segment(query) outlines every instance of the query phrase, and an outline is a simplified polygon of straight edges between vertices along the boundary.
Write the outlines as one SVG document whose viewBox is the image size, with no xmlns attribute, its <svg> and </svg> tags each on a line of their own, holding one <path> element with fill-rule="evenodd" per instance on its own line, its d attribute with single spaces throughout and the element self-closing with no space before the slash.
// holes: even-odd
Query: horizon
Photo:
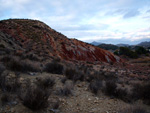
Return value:
<svg viewBox="0 0 150 113">
<path fill-rule="evenodd" d="M 150 21 L 150 0 L 118 0 L 115 2 L 112 0 L 104 1 L 106 0 L 80 1 L 79 0 L 73 1 L 66 0 L 64 1 L 60 0 L 54 1 L 45 0 L 41 3 L 34 0 L 21 0 L 23 1 L 15 0 L 11 0 L 3 1 L 5 0 L 0 0 L 0 20 L 12 18 L 26 18 L 39 20 L 45 23 L 52 28 L 59 32 L 60 32 L 69 38 L 74 38 L 88 43 L 93 41 L 105 43 L 118 44 L 120 43 L 133 45 L 145 41 L 150 41 L 150 24 L 148 24 Z"/>
</svg>

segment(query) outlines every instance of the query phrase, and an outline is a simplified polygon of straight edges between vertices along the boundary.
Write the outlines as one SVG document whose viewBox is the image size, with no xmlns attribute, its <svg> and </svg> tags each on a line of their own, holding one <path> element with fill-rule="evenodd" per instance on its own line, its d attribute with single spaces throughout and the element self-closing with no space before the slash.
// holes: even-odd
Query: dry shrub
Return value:
<svg viewBox="0 0 150 113">
<path fill-rule="evenodd" d="M 61 96 L 67 96 L 72 95 L 73 84 L 69 82 L 66 82 L 64 87 L 57 90 L 57 94 Z"/>
<path fill-rule="evenodd" d="M 20 93 L 19 97 L 21 100 L 24 106 L 25 106 L 34 111 L 40 110 L 42 109 L 46 109 L 44 108 L 48 107 L 48 100 L 50 93 L 48 90 L 43 89 L 40 87 L 33 87 L 31 86 L 27 88 L 25 92 Z"/>
<path fill-rule="evenodd" d="M 68 78 L 65 77 L 61 78 L 61 81 L 64 85 L 65 83 L 67 79 Z"/>
<path fill-rule="evenodd" d="M 2 91 L 13 92 L 15 92 L 20 88 L 20 84 L 18 80 L 18 76 L 14 75 L 16 76 L 10 76 L 9 73 L 6 72 L 2 74 L 1 77 L 1 81 L 0 79 L 1 84 L 0 84 Z"/>
<path fill-rule="evenodd" d="M 98 80 L 93 80 L 95 81 L 91 81 L 89 85 L 89 89 L 95 94 L 97 94 L 99 90 L 101 90 L 103 86 L 102 83 L 102 81 Z"/>
<path fill-rule="evenodd" d="M 40 67 L 37 63 L 38 62 L 33 62 L 29 60 L 22 60 L 18 57 L 12 56 L 13 57 L 9 56 L 4 56 L 1 60 L 3 61 L 7 69 L 8 68 L 10 70 L 15 71 L 22 72 L 26 73 L 24 72 L 36 72 L 40 70 L 39 66 Z"/>
<path fill-rule="evenodd" d="M 77 69 L 67 68 L 65 71 L 65 76 L 69 79 L 74 81 L 75 82 L 79 80 L 82 81 L 84 80 L 84 74 L 82 72 L 75 70 Z"/>
<path fill-rule="evenodd" d="M 131 107 L 120 110 L 118 113 L 149 113 L 147 111 L 142 108 L 138 106 L 134 107 Z"/>
<path fill-rule="evenodd" d="M 116 81 L 106 81 L 106 85 L 104 89 L 103 90 L 104 93 L 109 96 L 114 96 L 116 91 L 117 86 L 115 82 Z"/>
<path fill-rule="evenodd" d="M 42 88 L 45 89 L 52 88 L 53 87 L 55 83 L 55 79 L 50 77 L 45 77 L 47 78 L 37 78 L 36 84 L 37 86 Z"/>
<path fill-rule="evenodd" d="M 138 99 L 142 99 L 144 103 L 150 105 L 150 83 L 146 82 L 148 83 L 139 84 L 135 84 L 133 87 L 133 95 L 132 93 L 133 97 L 132 95 L 133 99 L 138 100 Z"/>
<path fill-rule="evenodd" d="M 131 102 L 131 99 L 129 94 L 128 94 L 126 89 L 117 88 L 116 82 L 112 80 L 113 81 L 106 81 L 106 85 L 103 89 L 103 91 L 106 95 L 116 98 L 120 99 L 126 102 Z"/>
<path fill-rule="evenodd" d="M 45 71 L 49 73 L 58 74 L 62 74 L 63 72 L 63 65 L 62 65 L 57 62 L 50 62 L 52 63 L 47 63 L 45 66 L 44 71 Z"/>
<path fill-rule="evenodd" d="M 5 93 L 3 93 L 1 97 L 2 106 L 3 105 L 4 105 L 9 102 L 10 98 L 9 100 L 9 94 Z"/>
</svg>

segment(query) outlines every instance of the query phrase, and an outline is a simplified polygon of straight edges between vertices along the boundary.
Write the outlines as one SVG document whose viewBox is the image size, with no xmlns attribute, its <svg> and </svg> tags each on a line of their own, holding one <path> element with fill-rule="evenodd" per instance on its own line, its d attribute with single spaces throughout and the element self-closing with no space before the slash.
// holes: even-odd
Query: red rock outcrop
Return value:
<svg viewBox="0 0 150 113">
<path fill-rule="evenodd" d="M 5 42 L 7 42 L 7 38 L 11 43 L 11 45 L 9 44 L 12 48 L 16 50 L 20 50 L 28 52 L 32 52 L 40 56 L 44 56 L 45 58 L 54 57 L 59 57 L 60 59 L 69 60 L 87 61 L 91 62 L 95 61 L 108 62 L 121 62 L 120 58 L 116 56 L 110 52 L 99 48 L 94 46 L 75 39 L 69 39 L 65 36 L 62 34 L 57 32 L 42 22 L 36 20 L 20 19 L 8 19 L 10 20 L 6 20 L 0 21 L 0 32 L 5 34 L 8 35 L 6 40 L 6 38 L 5 38 Z M 0 36 L 1 39 L 5 37 Z"/>
</svg>

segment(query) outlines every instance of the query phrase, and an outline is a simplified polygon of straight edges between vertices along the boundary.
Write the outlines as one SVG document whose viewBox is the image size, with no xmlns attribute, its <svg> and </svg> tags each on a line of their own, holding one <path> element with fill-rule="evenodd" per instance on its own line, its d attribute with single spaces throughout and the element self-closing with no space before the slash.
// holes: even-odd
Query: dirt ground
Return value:
<svg viewBox="0 0 150 113">
<path fill-rule="evenodd" d="M 59 95 L 56 95 L 56 90 L 64 86 L 64 85 L 65 84 L 61 83 L 61 79 L 65 76 L 63 75 L 52 74 L 44 73 L 36 73 L 36 74 L 32 76 L 27 74 L 22 74 L 20 78 L 21 81 L 22 79 L 22 83 L 27 79 L 29 79 L 34 82 L 35 81 L 37 77 L 54 77 L 56 82 L 56 83 L 54 86 L 54 88 L 50 97 L 49 98 L 49 106 L 46 110 L 40 111 L 32 111 L 26 107 L 16 100 L 13 102 L 17 104 L 10 104 L 10 103 L 4 106 L 3 107 L 0 103 L 1 108 L 0 109 L 0 113 L 118 113 L 118 111 L 124 108 L 132 107 L 135 106 L 139 106 L 145 109 L 150 112 L 150 107 L 142 103 L 142 101 L 140 100 L 136 102 L 131 104 L 123 102 L 122 100 L 114 99 L 116 98 L 111 98 L 106 96 L 101 92 L 99 92 L 97 96 L 89 91 L 88 87 L 89 83 L 84 81 L 83 82 L 79 81 L 76 82 L 78 83 L 73 84 L 72 81 L 68 80 L 67 79 L 66 84 L 69 83 L 67 84 L 73 85 L 72 91 L 72 95 L 71 95 L 67 97 Z M 59 106 L 56 110 L 51 108 L 51 104 L 56 102 L 59 101 Z M 11 72 L 11 76 L 12 75 L 15 73 Z M 1 90 L 0 95 L 2 92 Z"/>
</svg>

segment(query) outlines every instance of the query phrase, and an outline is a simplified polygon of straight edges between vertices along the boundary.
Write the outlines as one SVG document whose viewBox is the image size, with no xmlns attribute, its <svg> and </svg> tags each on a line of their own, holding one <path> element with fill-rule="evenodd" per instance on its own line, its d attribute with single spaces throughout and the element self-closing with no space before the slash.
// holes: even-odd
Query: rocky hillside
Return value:
<svg viewBox="0 0 150 113">
<path fill-rule="evenodd" d="M 30 53 L 38 55 L 40 57 L 44 56 L 45 59 L 52 58 L 58 58 L 66 60 L 85 61 L 94 62 L 92 61 L 111 62 L 120 62 L 120 59 L 111 53 L 107 51 L 91 45 L 75 39 L 69 39 L 61 33 L 57 32 L 42 22 L 36 20 L 22 19 L 10 19 L 8 20 L 4 20 L 0 21 L 0 43 L 1 47 L 7 48 L 19 53 L 23 54 L 27 54 Z"/>
</svg>

